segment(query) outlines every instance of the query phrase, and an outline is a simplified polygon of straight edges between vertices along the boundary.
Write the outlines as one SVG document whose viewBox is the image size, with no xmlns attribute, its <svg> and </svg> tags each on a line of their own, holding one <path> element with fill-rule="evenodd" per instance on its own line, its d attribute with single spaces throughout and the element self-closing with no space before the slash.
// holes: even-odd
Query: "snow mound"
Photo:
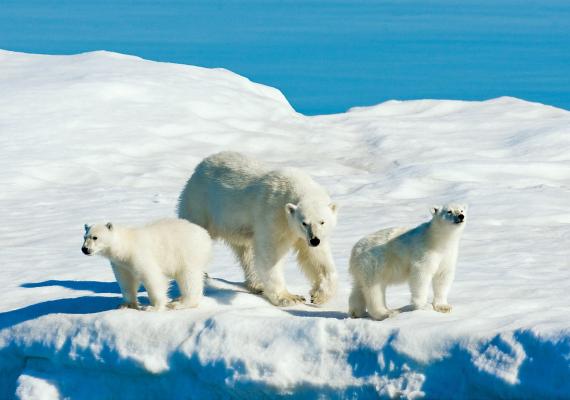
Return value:
<svg viewBox="0 0 570 400">
<path fill-rule="evenodd" d="M 0 51 L 0 145 L 4 150 L 0 162 L 2 222 L 0 229 L 1 280 L 4 284 L 0 313 L 0 398 L 275 398 L 288 397 L 313 398 L 398 397 L 409 398 L 564 398 L 570 396 L 570 334 L 568 301 L 570 220 L 568 202 L 570 187 L 570 112 L 506 97 L 480 102 L 420 100 L 387 102 L 334 115 L 307 117 L 295 112 L 280 92 L 224 70 L 152 62 L 106 51 L 67 56 L 43 56 Z M 198 309 L 151 313 L 115 309 L 121 296 L 106 261 L 81 255 L 82 224 L 108 220 L 132 224 L 174 214 L 177 196 L 197 163 L 208 154 L 227 149 L 241 151 L 277 164 L 306 168 L 341 205 L 339 224 L 332 243 L 339 274 L 339 290 L 335 298 L 323 308 L 302 305 L 281 310 L 245 290 L 241 271 L 225 246 L 217 245 L 204 300 Z M 447 316 L 430 311 L 405 312 L 385 322 L 346 319 L 349 283 L 347 258 L 355 240 L 382 227 L 417 224 L 427 219 L 429 205 L 452 200 L 470 203 L 470 213 L 450 298 L 455 310 Z M 290 291 L 307 294 L 309 286 L 290 259 L 285 267 Z M 394 308 L 409 304 L 406 287 L 390 288 L 387 301 Z"/>
</svg>

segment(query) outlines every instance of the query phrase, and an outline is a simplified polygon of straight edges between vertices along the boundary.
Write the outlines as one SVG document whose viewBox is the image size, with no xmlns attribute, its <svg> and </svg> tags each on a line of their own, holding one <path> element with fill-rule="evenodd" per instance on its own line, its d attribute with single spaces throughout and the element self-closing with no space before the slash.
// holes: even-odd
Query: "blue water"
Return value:
<svg viewBox="0 0 570 400">
<path fill-rule="evenodd" d="M 481 0 L 316 1 L 283 0 L 279 1 L 135 0 L 0 0 L 0 48 L 34 53 L 67 54 L 101 49 L 137 55 L 149 59 L 230 69 L 253 80 L 279 88 L 298 111 L 308 114 L 341 112 L 352 106 L 376 104 L 388 99 L 438 98 L 459 99 L 483 99 L 508 95 L 570 109 L 570 0 Z"/>
</svg>

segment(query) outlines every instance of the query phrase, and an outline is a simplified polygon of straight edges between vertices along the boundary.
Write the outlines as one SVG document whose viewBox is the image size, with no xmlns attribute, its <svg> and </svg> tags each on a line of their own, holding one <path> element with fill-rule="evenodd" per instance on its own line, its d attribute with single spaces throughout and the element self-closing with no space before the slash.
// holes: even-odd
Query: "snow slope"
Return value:
<svg viewBox="0 0 570 400">
<path fill-rule="evenodd" d="M 0 56 L 0 206 L 3 212 L 0 227 L 0 280 L 0 398 L 154 398 L 274 398 L 285 397 L 316 398 L 393 397 L 464 398 L 469 397 L 570 398 L 569 254 L 570 226 L 570 112 L 506 97 L 482 102 L 446 101 L 389 101 L 373 107 L 351 109 L 345 114 L 311 117 L 296 114 L 278 90 L 259 85 L 225 70 L 158 63 L 113 53 L 99 52 L 68 56 L 42 56 L 1 51 Z M 242 273 L 226 247 L 217 245 L 204 300 L 199 309 L 152 313 L 115 309 L 121 298 L 110 268 L 102 258 L 87 258 L 80 253 L 83 223 L 106 221 L 134 224 L 174 214 L 176 198 L 197 162 L 208 154 L 228 149 L 241 151 L 276 164 L 306 168 L 341 205 L 339 223 L 332 242 L 340 279 L 338 295 L 325 307 L 299 306 L 280 310 L 244 290 Z M 463 238 L 457 275 L 450 298 L 455 310 L 448 316 L 430 311 L 406 312 L 384 322 L 345 319 L 350 284 L 346 264 L 352 244 L 360 237 L 382 227 L 417 224 L 428 219 L 428 206 L 452 199 L 470 204 L 469 222 Z M 287 283 L 293 293 L 308 293 L 309 286 L 290 258 L 287 264 Z M 388 302 L 393 308 L 408 305 L 408 291 L 404 286 L 389 289 Z"/>
</svg>

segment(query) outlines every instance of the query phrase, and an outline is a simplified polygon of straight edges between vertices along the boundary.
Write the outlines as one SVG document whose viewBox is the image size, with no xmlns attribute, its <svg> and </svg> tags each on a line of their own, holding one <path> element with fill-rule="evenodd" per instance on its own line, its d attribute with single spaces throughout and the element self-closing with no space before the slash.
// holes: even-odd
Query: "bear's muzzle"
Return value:
<svg viewBox="0 0 570 400">
<path fill-rule="evenodd" d="M 320 243 L 320 239 L 316 237 L 312 238 L 311 238 L 309 242 L 312 247 L 315 247 L 319 245 Z"/>
</svg>

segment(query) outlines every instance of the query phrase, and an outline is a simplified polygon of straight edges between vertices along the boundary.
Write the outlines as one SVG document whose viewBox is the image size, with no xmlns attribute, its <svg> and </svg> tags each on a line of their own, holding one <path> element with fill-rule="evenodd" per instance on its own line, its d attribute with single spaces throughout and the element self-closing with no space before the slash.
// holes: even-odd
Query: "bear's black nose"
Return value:
<svg viewBox="0 0 570 400">
<path fill-rule="evenodd" d="M 319 245 L 320 243 L 320 239 L 319 239 L 315 237 L 315 238 L 310 239 L 310 241 L 309 241 L 311 246 L 315 247 Z"/>
<path fill-rule="evenodd" d="M 464 220 L 464 216 L 463 214 L 459 214 L 458 217 L 457 217 L 460 222 L 462 222 Z"/>
<path fill-rule="evenodd" d="M 83 247 L 81 248 L 82 252 L 86 255 L 89 255 L 90 253 L 89 249 L 87 247 Z"/>
</svg>

